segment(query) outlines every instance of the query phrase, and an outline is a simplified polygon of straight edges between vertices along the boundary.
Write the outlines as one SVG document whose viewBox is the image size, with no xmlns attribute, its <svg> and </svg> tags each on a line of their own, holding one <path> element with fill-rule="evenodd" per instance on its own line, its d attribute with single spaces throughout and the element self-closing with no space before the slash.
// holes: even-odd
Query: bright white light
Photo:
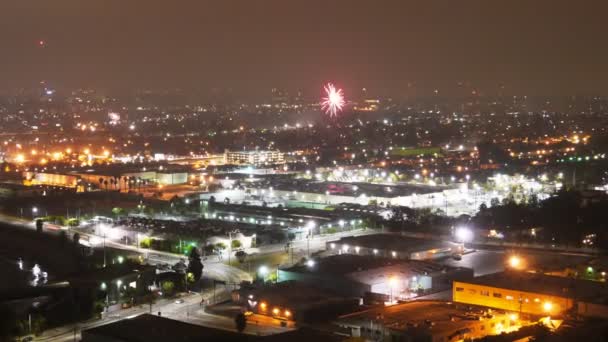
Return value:
<svg viewBox="0 0 608 342">
<path fill-rule="evenodd" d="M 308 267 L 313 267 L 315 264 L 314 260 L 310 259 L 306 261 L 306 263 Z"/>
<path fill-rule="evenodd" d="M 460 227 L 456 229 L 455 234 L 456 237 L 459 241 L 464 242 L 469 242 L 473 240 L 473 232 L 469 229 L 465 227 Z"/>
<path fill-rule="evenodd" d="M 259 267 L 258 271 L 261 275 L 265 275 L 269 273 L 268 267 L 263 265 Z"/>
</svg>

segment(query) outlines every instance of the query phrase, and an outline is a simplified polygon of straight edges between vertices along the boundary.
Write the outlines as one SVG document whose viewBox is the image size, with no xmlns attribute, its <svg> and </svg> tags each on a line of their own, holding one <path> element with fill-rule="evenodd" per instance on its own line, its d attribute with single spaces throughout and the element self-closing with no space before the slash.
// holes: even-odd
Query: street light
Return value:
<svg viewBox="0 0 608 342">
<path fill-rule="evenodd" d="M 394 302 L 393 293 L 393 288 L 397 286 L 398 280 L 396 277 L 392 276 L 388 278 L 388 283 L 390 290 L 390 302 L 391 304 Z"/>
<path fill-rule="evenodd" d="M 314 267 L 315 263 L 314 260 L 310 259 L 306 261 L 306 263 L 309 268 L 310 268 Z"/>
<path fill-rule="evenodd" d="M 550 302 L 545 302 L 543 305 L 543 310 L 548 313 L 553 309 L 553 304 Z"/>
<path fill-rule="evenodd" d="M 511 268 L 517 268 L 521 265 L 522 261 L 521 260 L 518 256 L 514 255 L 509 258 L 509 264 Z"/>
<path fill-rule="evenodd" d="M 267 274 L 268 276 L 269 271 L 268 267 L 264 265 L 263 265 L 258 268 L 258 272 L 262 277 L 262 279 L 265 283 L 266 279 Z"/>
<path fill-rule="evenodd" d="M 460 227 L 456 229 L 455 234 L 456 238 L 460 241 L 464 243 L 467 242 L 471 242 L 473 239 L 473 233 L 471 229 L 464 227 Z"/>
</svg>

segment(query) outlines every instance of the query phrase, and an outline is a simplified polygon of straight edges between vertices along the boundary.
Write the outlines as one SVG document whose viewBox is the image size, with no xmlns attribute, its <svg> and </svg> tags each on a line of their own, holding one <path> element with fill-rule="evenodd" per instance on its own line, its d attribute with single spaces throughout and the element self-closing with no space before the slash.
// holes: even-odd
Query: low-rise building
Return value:
<svg viewBox="0 0 608 342">
<path fill-rule="evenodd" d="M 553 276 L 538 273 L 507 271 L 474 278 L 468 281 L 453 281 L 453 301 L 462 303 L 485 306 L 493 308 L 542 316 L 558 316 L 569 312 L 587 316 L 603 316 L 608 310 L 604 309 L 608 303 L 608 288 L 604 283 L 586 280 Z"/>
<path fill-rule="evenodd" d="M 516 330 L 527 322 L 521 321 L 518 315 L 514 313 L 497 312 L 483 308 L 460 305 L 455 303 L 434 301 L 418 301 L 384 307 L 376 308 L 343 316 L 338 319 L 336 324 L 341 327 L 350 329 L 352 337 L 376 341 L 424 341 L 443 342 L 462 341 L 468 339 L 481 338 L 485 336 L 499 334 Z"/>
<path fill-rule="evenodd" d="M 457 254 L 461 254 L 465 251 L 463 244 L 459 243 L 444 241 L 420 239 L 390 234 L 374 234 L 370 235 L 366 235 L 345 237 L 335 241 L 326 242 L 326 249 L 331 252 L 337 254 L 350 254 L 367 255 L 390 258 L 416 260 L 428 260 L 447 257 Z"/>
<path fill-rule="evenodd" d="M 252 312 L 257 314 L 269 316 L 280 320 L 301 321 L 326 321 L 345 313 L 350 312 L 360 304 L 359 298 L 348 297 L 305 283 L 291 281 L 248 287 L 244 287 L 233 293 L 233 300 Z"/>
<path fill-rule="evenodd" d="M 345 340 L 344 336 L 303 328 L 262 336 L 255 334 L 254 329 L 246 327 L 244 333 L 233 332 L 234 323 L 230 322 L 227 327 L 224 320 L 218 320 L 221 324 L 217 327 L 202 326 L 150 314 L 143 314 L 136 317 L 130 318 L 88 329 L 82 331 L 82 342 L 148 342 L 165 341 L 180 342 L 211 341 L 217 342 L 250 341 L 283 341 L 298 342 L 302 341 L 335 342 Z"/>
<path fill-rule="evenodd" d="M 226 164 L 236 165 L 245 164 L 251 165 L 274 164 L 280 164 L 284 163 L 284 153 L 277 150 L 254 150 L 250 151 L 225 151 Z"/>
<path fill-rule="evenodd" d="M 369 294 L 380 294 L 394 300 L 411 298 L 421 293 L 427 293 L 450 289 L 453 279 L 465 280 L 473 277 L 473 269 L 446 266 L 424 261 L 376 257 L 365 255 L 341 254 L 319 259 L 311 260 L 307 263 L 284 269 L 278 269 L 278 281 L 289 281 L 293 280 L 325 288 L 347 296 L 364 297 Z"/>
</svg>

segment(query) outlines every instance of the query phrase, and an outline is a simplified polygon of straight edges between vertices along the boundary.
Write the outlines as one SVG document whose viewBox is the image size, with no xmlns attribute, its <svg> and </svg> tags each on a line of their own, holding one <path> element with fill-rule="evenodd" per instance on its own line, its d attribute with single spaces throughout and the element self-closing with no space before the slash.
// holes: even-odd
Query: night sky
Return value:
<svg viewBox="0 0 608 342">
<path fill-rule="evenodd" d="M 229 88 L 245 96 L 268 94 L 271 87 L 317 91 L 323 82 L 332 81 L 348 91 L 365 87 L 376 93 L 399 95 L 414 93 L 423 94 L 437 88 L 443 94 L 458 94 L 475 88 L 492 95 L 502 83 L 506 94 L 608 94 L 608 1 L 483 0 L 475 1 L 288 0 L 192 1 L 170 0 L 1 0 L 0 5 L 0 88 L 31 86 L 43 78 L 58 86 L 80 87 Z"/>
</svg>

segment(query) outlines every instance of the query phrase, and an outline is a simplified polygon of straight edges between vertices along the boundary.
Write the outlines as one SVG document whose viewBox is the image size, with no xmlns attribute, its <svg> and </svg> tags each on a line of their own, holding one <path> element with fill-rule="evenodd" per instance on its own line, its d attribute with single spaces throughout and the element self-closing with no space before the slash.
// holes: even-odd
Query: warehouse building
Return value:
<svg viewBox="0 0 608 342">
<path fill-rule="evenodd" d="M 543 274 L 526 272 L 507 271 L 483 276 L 464 281 L 453 281 L 453 301 L 462 303 L 485 306 L 493 308 L 542 316 L 559 316 L 569 311 L 585 316 L 602 317 L 608 317 L 608 288 L 601 282 L 553 276 Z"/>
<path fill-rule="evenodd" d="M 461 254 L 465 251 L 463 244 L 453 242 L 421 239 L 389 234 L 375 234 L 368 235 L 344 237 L 339 240 L 326 243 L 326 248 L 330 253 L 337 254 L 347 254 L 368 255 L 380 257 L 411 260 L 429 260 L 447 257 L 457 254 Z"/>
<path fill-rule="evenodd" d="M 337 320 L 336 325 L 350 330 L 352 338 L 376 341 L 417 341 L 448 342 L 470 340 L 517 330 L 529 322 L 521 320 L 517 315 L 512 314 L 495 312 L 489 313 L 487 309 L 446 302 L 430 301 L 416 301 L 392 306 L 371 309 L 343 316 Z"/>
<path fill-rule="evenodd" d="M 307 263 L 284 269 L 278 269 L 278 281 L 289 281 L 293 280 L 325 288 L 347 296 L 365 297 L 369 294 L 383 294 L 387 300 L 395 300 L 412 298 L 420 294 L 450 289 L 453 279 L 466 280 L 473 277 L 473 270 L 466 268 L 449 267 L 429 262 L 413 260 L 404 260 L 389 258 L 382 258 L 365 255 L 341 254 L 315 260 L 311 260 Z"/>
</svg>

